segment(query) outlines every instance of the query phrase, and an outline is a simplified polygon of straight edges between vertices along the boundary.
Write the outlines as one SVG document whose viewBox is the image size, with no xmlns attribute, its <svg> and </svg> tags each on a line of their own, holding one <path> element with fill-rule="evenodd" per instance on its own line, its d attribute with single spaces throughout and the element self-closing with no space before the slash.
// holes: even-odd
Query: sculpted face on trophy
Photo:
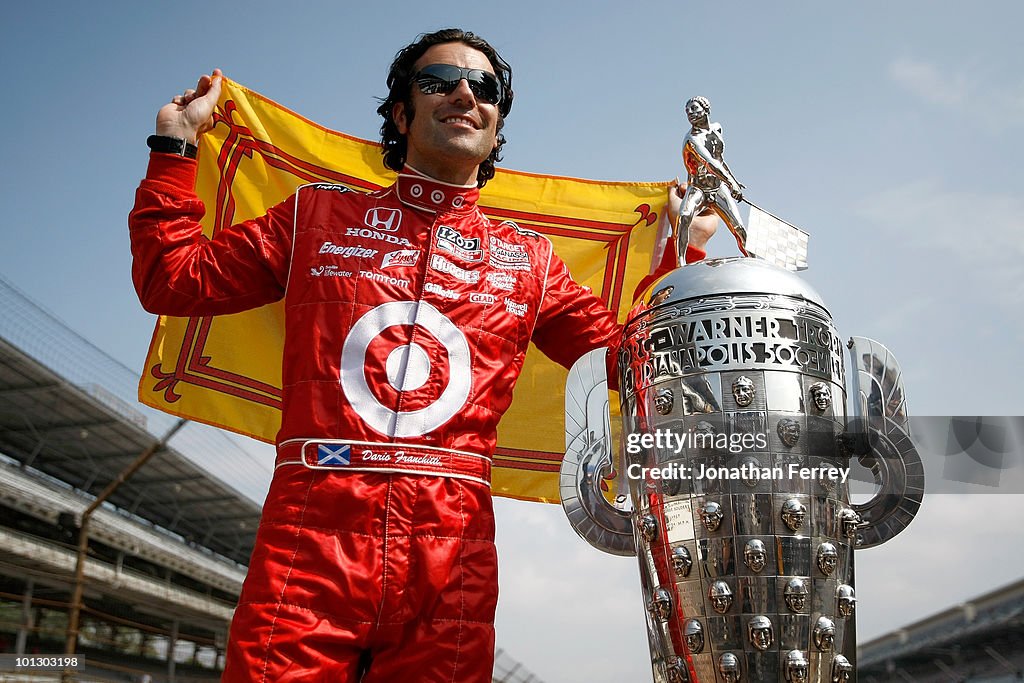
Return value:
<svg viewBox="0 0 1024 683">
<path fill-rule="evenodd" d="M 747 407 L 752 403 L 755 395 L 754 383 L 747 376 L 739 376 L 732 384 L 732 391 L 734 399 L 737 405 L 741 407 Z"/>
<path fill-rule="evenodd" d="M 761 478 L 755 473 L 760 471 L 761 465 L 761 461 L 753 456 L 743 456 L 739 461 L 739 470 L 741 474 L 740 482 L 741 480 L 744 486 L 751 488 L 757 488 L 759 483 L 761 483 Z"/>
<path fill-rule="evenodd" d="M 660 621 L 666 621 L 671 617 L 672 609 L 672 601 L 671 594 L 665 589 L 660 587 L 655 590 L 649 609 L 653 617 Z"/>
<path fill-rule="evenodd" d="M 760 470 L 761 464 L 757 457 L 749 455 L 743 457 L 740 461 L 739 465 L 742 476 L 741 480 L 746 487 L 750 489 L 755 489 L 761 481 L 759 476 L 755 473 Z"/>
<path fill-rule="evenodd" d="M 732 653 L 724 653 L 719 660 L 719 672 L 724 683 L 736 683 L 741 680 L 741 671 L 739 659 Z"/>
<path fill-rule="evenodd" d="M 822 382 L 816 382 L 809 387 L 810 392 L 813 404 L 818 411 L 824 412 L 831 406 L 832 400 L 831 391 L 826 383 Z"/>
<path fill-rule="evenodd" d="M 799 531 L 803 525 L 806 515 L 806 506 L 798 499 L 792 498 L 785 501 L 782 509 L 781 516 L 784 522 L 789 529 L 794 532 Z"/>
<path fill-rule="evenodd" d="M 720 504 L 714 501 L 708 501 L 702 507 L 700 514 L 703 526 L 710 532 L 716 531 L 720 528 L 724 515 Z"/>
<path fill-rule="evenodd" d="M 807 604 L 808 588 L 805 581 L 800 578 L 794 578 L 789 581 L 784 590 L 784 599 L 790 611 L 796 613 L 800 613 L 805 611 Z"/>
<path fill-rule="evenodd" d="M 747 567 L 754 573 L 760 573 L 767 566 L 767 551 L 764 542 L 758 539 L 752 539 L 746 543 L 744 551 L 744 561 Z"/>
<path fill-rule="evenodd" d="M 855 592 L 852 586 L 841 584 L 837 589 L 837 608 L 841 617 L 848 618 L 854 615 L 856 604 Z"/>
<path fill-rule="evenodd" d="M 857 536 L 857 531 L 862 521 L 861 517 L 856 511 L 851 508 L 844 508 L 840 514 L 840 523 L 843 535 L 848 538 L 853 539 Z"/>
<path fill-rule="evenodd" d="M 784 666 L 784 673 L 786 681 L 793 683 L 806 683 L 808 679 L 808 662 L 802 651 L 796 650 L 792 650 L 787 654 Z"/>
<path fill-rule="evenodd" d="M 764 615 L 759 615 L 751 619 L 748 625 L 748 636 L 751 643 L 756 649 L 763 652 L 770 649 L 774 641 L 773 628 L 770 619 Z"/>
<path fill-rule="evenodd" d="M 658 535 L 658 524 L 657 520 L 653 515 L 647 514 L 642 517 L 640 521 L 640 532 L 643 538 L 649 543 L 653 543 Z"/>
<path fill-rule="evenodd" d="M 674 401 L 674 392 L 669 388 L 661 388 L 655 395 L 655 408 L 658 413 L 663 416 L 671 414 Z"/>
<path fill-rule="evenodd" d="M 796 420 L 789 418 L 785 418 L 780 420 L 777 426 L 777 432 L 781 440 L 786 446 L 791 447 L 795 446 L 798 442 L 800 438 L 801 432 L 800 424 Z"/>
<path fill-rule="evenodd" d="M 831 576 L 836 569 L 838 562 L 838 552 L 835 546 L 829 542 L 824 542 L 819 547 L 817 553 L 817 565 L 821 572 L 827 576 Z"/>
<path fill-rule="evenodd" d="M 702 652 L 704 648 L 704 639 L 703 628 L 700 622 L 696 619 L 689 619 L 686 623 L 684 629 L 684 638 L 688 649 L 691 654 L 698 654 Z"/>
<path fill-rule="evenodd" d="M 732 605 L 733 601 L 733 593 L 728 583 L 719 580 L 712 583 L 709 589 L 709 598 L 713 609 L 720 614 L 724 614 L 728 612 Z"/>
<path fill-rule="evenodd" d="M 716 431 L 713 425 L 707 421 L 699 421 L 694 430 L 694 442 L 702 451 L 711 451 L 714 447 Z"/>
<path fill-rule="evenodd" d="M 835 656 L 832 667 L 832 674 L 831 679 L 833 683 L 846 683 L 853 680 L 853 667 L 846 657 L 840 654 Z"/>
<path fill-rule="evenodd" d="M 815 646 L 819 651 L 833 651 L 836 629 L 835 624 L 832 619 L 822 616 L 816 622 L 813 632 L 813 638 Z"/>
<path fill-rule="evenodd" d="M 683 544 L 672 548 L 670 559 L 673 570 L 677 577 L 684 578 L 688 576 L 691 570 L 693 562 L 689 550 Z"/>
<path fill-rule="evenodd" d="M 688 683 L 688 675 L 686 671 L 686 667 L 683 658 L 676 656 L 672 656 L 667 660 L 666 667 L 669 683 Z"/>
</svg>

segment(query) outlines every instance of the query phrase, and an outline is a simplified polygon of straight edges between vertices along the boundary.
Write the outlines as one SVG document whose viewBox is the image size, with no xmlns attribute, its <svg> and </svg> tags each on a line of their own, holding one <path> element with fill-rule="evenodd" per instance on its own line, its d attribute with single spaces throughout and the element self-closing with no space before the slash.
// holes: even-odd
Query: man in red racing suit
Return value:
<svg viewBox="0 0 1024 683">
<path fill-rule="evenodd" d="M 574 282 L 547 239 L 508 222 L 493 224 L 476 206 L 485 154 L 494 159 L 503 139 L 496 134 L 511 102 L 510 72 L 493 50 L 474 35 L 450 30 L 428 35 L 398 55 L 419 70 L 410 83 L 389 77 L 389 87 L 407 90 L 384 114 L 408 140 L 408 157 L 394 186 L 366 195 L 328 184 L 307 185 L 257 219 L 226 228 L 209 241 L 200 234 L 204 208 L 193 192 L 196 164 L 183 154 L 163 153 L 159 136 L 130 218 L 134 284 L 147 311 L 178 316 L 228 314 L 284 299 L 283 416 L 275 475 L 265 505 L 248 574 L 232 625 L 224 681 L 491 681 L 497 582 L 489 477 L 498 421 L 508 406 L 531 339 L 547 355 L 567 367 L 587 350 L 614 343 L 619 329 L 613 316 L 591 292 Z M 219 71 L 160 110 L 157 134 L 181 131 L 184 143 L 203 132 L 219 90 Z M 449 83 L 427 73 L 435 62 L 457 74 Z M 484 72 L 493 70 L 506 88 L 496 93 Z"/>
</svg>

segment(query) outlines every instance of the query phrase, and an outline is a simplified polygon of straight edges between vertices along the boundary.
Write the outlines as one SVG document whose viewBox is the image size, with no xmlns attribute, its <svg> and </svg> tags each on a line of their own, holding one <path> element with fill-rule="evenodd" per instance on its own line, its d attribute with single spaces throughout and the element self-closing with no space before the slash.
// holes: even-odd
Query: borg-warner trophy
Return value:
<svg viewBox="0 0 1024 683">
<path fill-rule="evenodd" d="M 884 346 L 864 338 L 850 339 L 851 377 L 846 377 L 843 342 L 820 296 L 794 273 L 760 258 L 739 257 L 702 261 L 678 268 L 651 285 L 627 320 L 617 359 L 623 434 L 617 449 L 611 440 L 605 348 L 582 357 L 570 371 L 566 393 L 566 453 L 561 472 L 561 502 L 574 529 L 593 546 L 612 554 L 638 556 L 655 682 L 856 681 L 854 551 L 886 542 L 909 524 L 923 499 L 923 469 L 911 439 L 899 365 Z M 852 460 L 873 472 L 879 492 L 865 503 L 851 503 L 848 482 Z M 732 229 L 743 251 L 755 254 L 744 230 Z M 613 479 L 620 495 L 610 500 L 603 491 Z"/>
</svg>

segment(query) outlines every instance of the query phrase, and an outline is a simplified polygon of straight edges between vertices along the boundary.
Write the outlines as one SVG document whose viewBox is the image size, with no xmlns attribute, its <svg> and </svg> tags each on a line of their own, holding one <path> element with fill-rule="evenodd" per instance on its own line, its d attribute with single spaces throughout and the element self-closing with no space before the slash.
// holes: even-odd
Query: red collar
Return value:
<svg viewBox="0 0 1024 683">
<path fill-rule="evenodd" d="M 399 200 L 404 204 L 435 213 L 444 213 L 453 212 L 462 213 L 474 210 L 479 196 L 479 189 L 475 186 L 460 186 L 441 182 L 428 177 L 407 165 L 399 175 L 395 186 Z"/>
</svg>

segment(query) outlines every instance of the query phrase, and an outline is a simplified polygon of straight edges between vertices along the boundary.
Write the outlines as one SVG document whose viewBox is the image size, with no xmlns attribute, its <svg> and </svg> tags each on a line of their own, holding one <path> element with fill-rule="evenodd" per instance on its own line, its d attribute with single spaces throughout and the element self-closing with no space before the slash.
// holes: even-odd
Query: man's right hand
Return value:
<svg viewBox="0 0 1024 683">
<path fill-rule="evenodd" d="M 212 75 L 204 75 L 200 77 L 195 89 L 187 89 L 183 93 L 172 98 L 171 102 L 160 109 L 157 116 L 155 133 L 159 135 L 180 138 L 195 144 L 200 136 L 213 127 L 213 113 L 220 95 L 222 76 L 220 69 L 214 69 Z"/>
</svg>

